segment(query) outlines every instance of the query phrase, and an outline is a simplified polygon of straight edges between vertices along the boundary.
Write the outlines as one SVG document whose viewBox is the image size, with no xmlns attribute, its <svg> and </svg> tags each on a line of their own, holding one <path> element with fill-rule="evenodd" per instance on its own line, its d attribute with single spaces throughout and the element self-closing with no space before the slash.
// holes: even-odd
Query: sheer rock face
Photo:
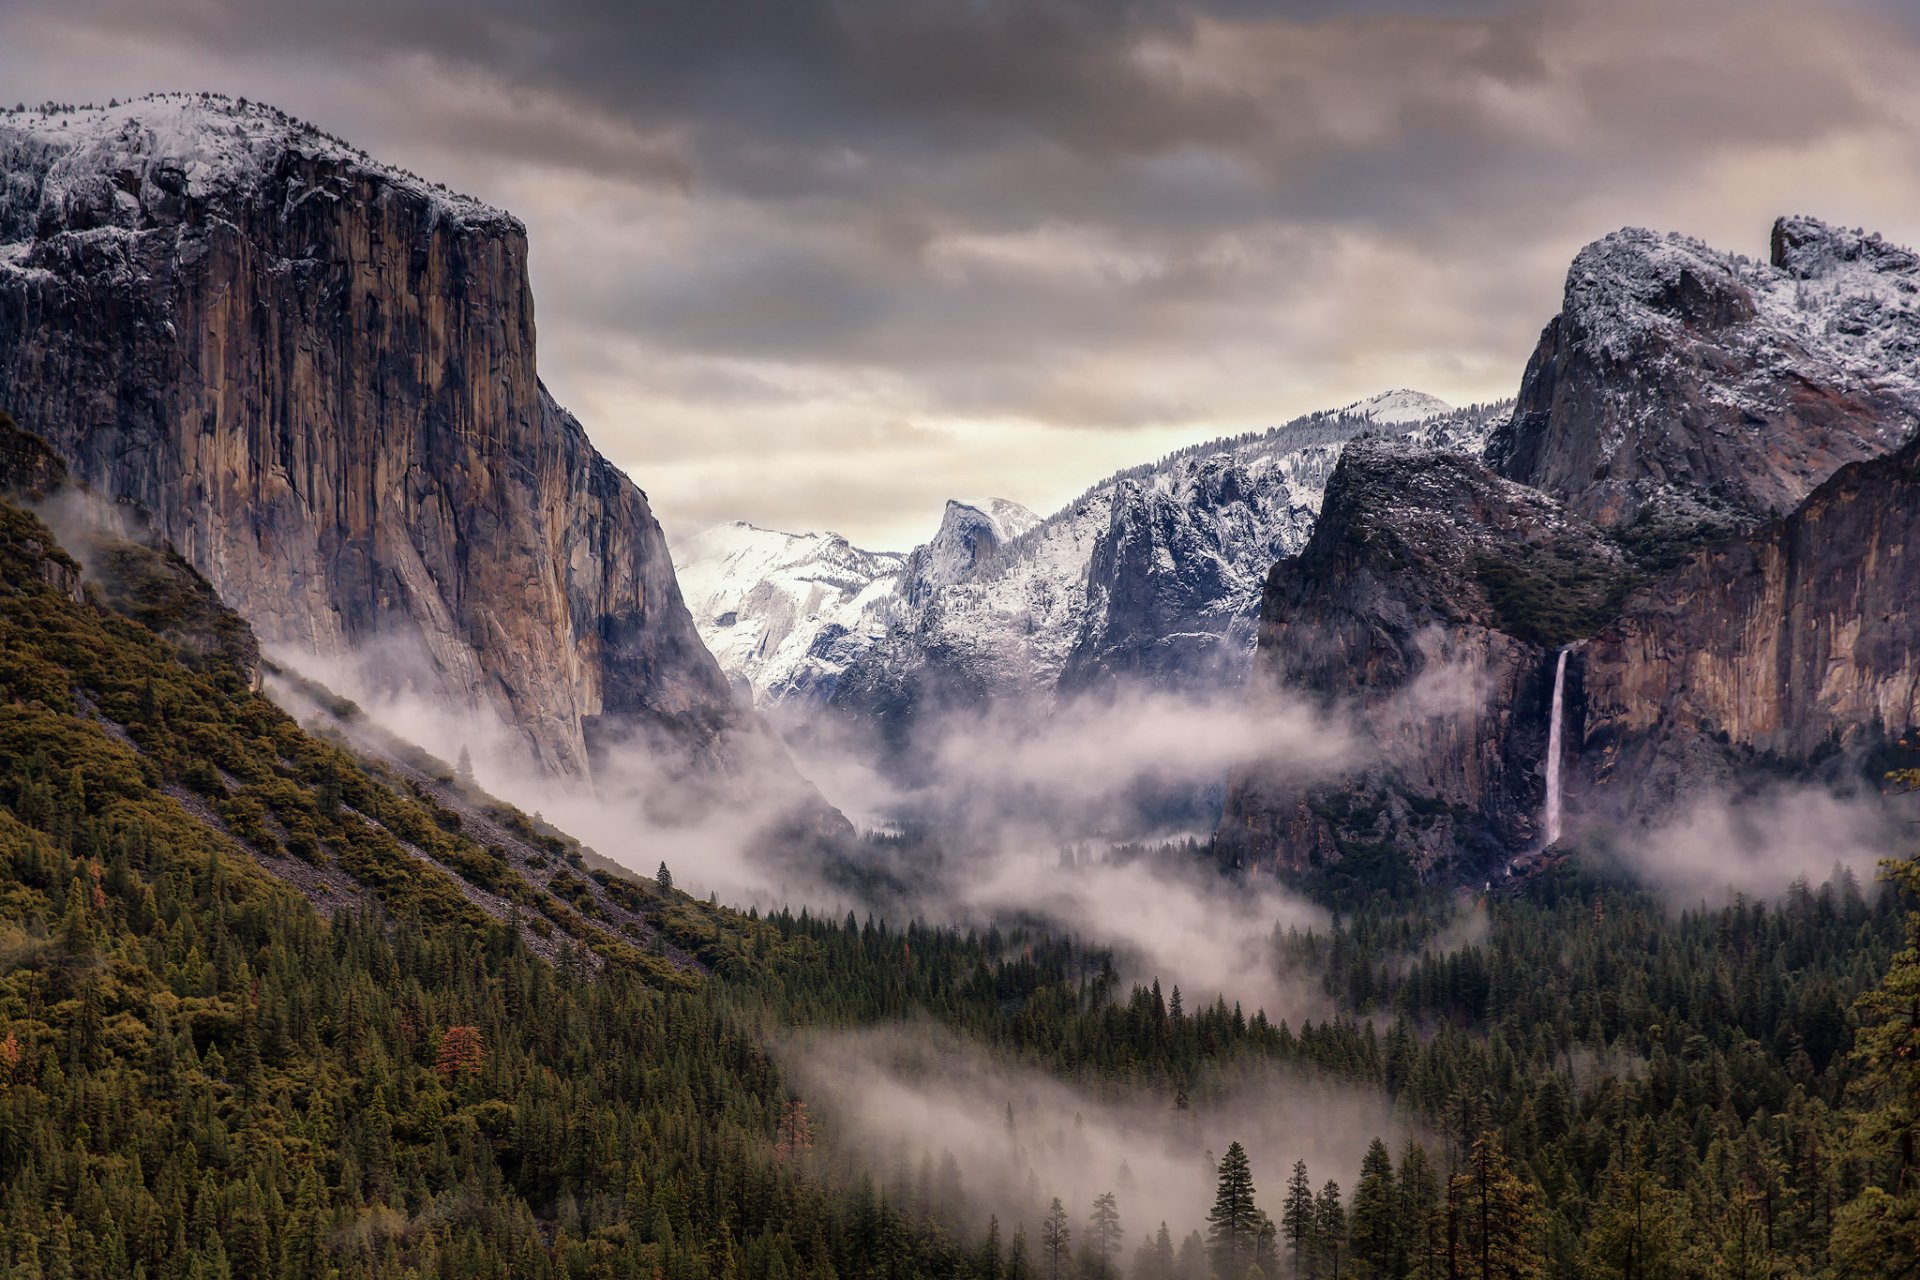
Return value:
<svg viewBox="0 0 1920 1280">
<path fill-rule="evenodd" d="M 114 500 L 134 502 L 272 648 L 331 656 L 376 645 L 392 658 L 387 677 L 495 711 L 522 730 L 540 761 L 558 774 L 585 774 L 593 740 L 632 728 L 664 729 L 712 754 L 735 714 L 725 679 L 694 631 L 646 497 L 602 456 L 538 382 L 525 230 L 514 218 L 390 169 L 272 110 L 198 96 L 170 95 L 107 110 L 0 116 L 0 404 L 52 442 L 78 481 Z"/>
<path fill-rule="evenodd" d="M 1266 679 L 1345 707 L 1380 746 L 1372 764 L 1341 786 L 1313 791 L 1263 783 L 1256 770 L 1234 780 L 1219 837 L 1233 858 L 1303 869 L 1390 850 L 1411 850 L 1415 869 L 1488 867 L 1537 847 L 1555 650 L 1570 644 L 1562 758 L 1571 823 L 1654 818 L 1700 789 L 1749 783 L 1760 768 L 1804 776 L 1858 769 L 1858 755 L 1920 723 L 1920 565 L 1909 563 L 1920 546 L 1920 258 L 1877 238 L 1792 218 L 1775 225 L 1770 264 L 1751 263 L 1678 238 L 1623 231 L 1583 250 L 1570 272 L 1565 309 L 1546 330 L 1511 420 L 1488 444 L 1486 470 L 1373 447 L 1348 450 L 1306 550 L 1275 567 L 1262 602 L 1258 668 Z"/>
<path fill-rule="evenodd" d="M 1271 780 L 1255 767 L 1232 778 L 1219 834 L 1223 851 L 1240 862 L 1275 863 L 1296 872 L 1391 848 L 1407 853 L 1417 870 L 1460 858 L 1479 859 L 1532 841 L 1540 798 L 1555 646 L 1622 591 L 1626 566 L 1621 552 L 1591 525 L 1536 491 L 1498 477 L 1470 458 L 1383 440 L 1350 444 L 1333 475 L 1319 522 L 1301 555 L 1274 566 L 1263 598 L 1255 677 L 1350 714 L 1372 752 L 1356 775 L 1335 786 L 1310 789 Z M 1567 583 L 1573 600 L 1544 602 L 1539 590 L 1547 583 Z"/>
<path fill-rule="evenodd" d="M 1584 647 L 1580 758 L 1588 806 L 1602 812 L 1656 810 L 1706 781 L 1733 781 L 1741 768 L 1761 758 L 1786 767 L 1804 767 L 1827 756 L 1844 757 L 1920 725 L 1920 442 L 1888 457 L 1848 466 L 1819 488 L 1797 511 L 1744 537 L 1701 548 L 1687 563 L 1630 597 L 1619 619 Z"/>
<path fill-rule="evenodd" d="M 1562 311 L 1546 328 L 1526 370 L 1513 418 L 1489 446 L 1488 459 L 1499 473 L 1549 492 L 1598 525 L 1733 532 L 1788 513 L 1840 466 L 1896 449 L 1920 427 L 1920 256 L 1877 238 L 1796 217 L 1775 224 L 1768 264 L 1720 252 L 1696 241 L 1630 228 L 1582 249 L 1569 271 Z"/>
</svg>

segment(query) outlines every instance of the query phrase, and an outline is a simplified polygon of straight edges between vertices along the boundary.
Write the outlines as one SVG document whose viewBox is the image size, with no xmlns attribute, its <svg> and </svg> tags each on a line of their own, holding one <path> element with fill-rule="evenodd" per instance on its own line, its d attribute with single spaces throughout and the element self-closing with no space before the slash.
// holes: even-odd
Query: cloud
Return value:
<svg viewBox="0 0 1920 1280">
<path fill-rule="evenodd" d="M 1901 814 L 1877 795 L 1841 796 L 1816 786 L 1780 786 L 1748 796 L 1704 796 L 1655 826 L 1589 834 L 1601 858 L 1623 868 L 1670 899 L 1678 908 L 1728 903 L 1736 897 L 1777 899 L 1798 879 L 1820 884 L 1837 870 L 1852 874 L 1865 889 L 1877 880 L 1880 860 L 1900 854 L 1910 840 Z"/>
<path fill-rule="evenodd" d="M 615 459 L 634 471 L 676 533 L 727 518 L 840 530 L 866 545 L 906 545 L 961 481 L 1050 510 L 1105 470 L 1195 438 L 1267 424 L 1395 385 L 1418 385 L 1459 403 L 1508 395 L 1578 246 L 1624 223 L 1668 227 L 1755 252 L 1773 215 L 1801 209 L 1920 241 L 1920 30 L 1899 4 L 1842 0 L 1712 0 L 1680 8 L 1647 0 L 1500 0 L 1367 4 L 1056 0 L 1045 4 L 799 0 L 773 7 L 728 0 L 704 5 L 336 0 L 23 0 L 0 15 L 0 72 L 16 98 L 121 98 L 149 87 L 213 87 L 273 100 L 391 159 L 513 208 L 530 226 L 547 379 Z M 902 425 L 931 434 L 932 450 L 864 456 L 853 438 Z M 884 479 L 834 484 L 852 470 Z"/>
<path fill-rule="evenodd" d="M 1294 1020 L 1333 1013 L 1314 976 L 1283 970 L 1275 936 L 1327 925 L 1325 911 L 1270 881 L 1230 882 L 1196 849 L 1138 845 L 1180 834 L 1182 821 L 1203 841 L 1212 816 L 1193 801 L 1255 755 L 1292 776 L 1320 777 L 1357 759 L 1357 749 L 1342 725 L 1284 701 L 1124 690 L 1060 707 L 1052 717 L 1031 719 L 1000 711 L 934 718 L 921 728 L 934 769 L 910 787 L 879 771 L 871 743 L 822 721 L 812 723 L 795 760 L 773 732 L 744 731 L 734 738 L 734 767 L 721 776 L 689 769 L 678 747 L 639 734 L 609 749 L 591 787 L 545 776 L 533 765 L 525 739 L 488 709 L 449 697 L 414 641 L 368 642 L 340 660 L 281 650 L 269 655 L 280 665 L 355 701 L 379 728 L 448 762 L 466 752 L 480 787 L 550 821 L 599 853 L 645 875 L 666 861 L 683 889 L 739 907 L 881 911 L 892 919 L 976 927 L 1019 917 L 1112 951 L 1122 979 L 1181 986 L 1192 1004 L 1221 997 Z M 818 794 L 869 829 L 901 823 L 932 838 L 895 857 L 885 844 L 834 855 L 771 835 Z M 321 711 L 292 681 L 269 680 L 267 692 L 303 721 Z M 360 745 L 377 753 L 383 744 L 363 732 Z"/>
<path fill-rule="evenodd" d="M 1038 1214 L 1058 1195 L 1078 1226 L 1095 1196 L 1115 1192 L 1126 1236 L 1126 1257 L 1165 1220 L 1177 1243 L 1188 1231 L 1204 1229 L 1215 1186 L 1215 1162 L 1233 1140 L 1248 1151 L 1260 1205 L 1277 1220 L 1291 1164 L 1304 1159 L 1317 1184 L 1330 1177 L 1349 1184 L 1370 1141 L 1377 1135 L 1395 1149 L 1411 1132 L 1383 1095 L 1270 1066 L 1202 1076 L 1188 1110 L 1176 1110 L 1169 1098 L 1143 1090 L 1082 1088 L 997 1059 L 937 1029 L 910 1027 L 863 1033 L 818 1035 L 794 1041 L 782 1052 L 806 1100 L 832 1123 L 836 1143 L 851 1147 L 884 1186 L 891 1170 L 954 1157 L 960 1194 L 935 1207 L 951 1220 L 983 1224 L 988 1213 L 1000 1217 L 1004 1239 L 1024 1224 L 1030 1249 L 1037 1245 Z"/>
</svg>

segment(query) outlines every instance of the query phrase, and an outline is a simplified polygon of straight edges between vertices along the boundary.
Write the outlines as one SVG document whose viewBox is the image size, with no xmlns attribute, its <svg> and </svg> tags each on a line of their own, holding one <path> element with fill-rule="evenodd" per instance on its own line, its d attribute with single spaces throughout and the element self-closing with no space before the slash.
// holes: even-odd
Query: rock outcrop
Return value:
<svg viewBox="0 0 1920 1280">
<path fill-rule="evenodd" d="M 1775 223 L 1770 263 L 1727 254 L 1693 240 L 1635 229 L 1616 232 L 1580 251 L 1569 270 L 1562 312 L 1547 326 L 1527 367 L 1512 420 L 1491 441 L 1487 458 L 1501 474 L 1549 492 L 1589 519 L 1639 541 L 1665 544 L 1740 530 L 1790 512 L 1823 480 L 1848 462 L 1884 455 L 1920 428 L 1920 257 L 1874 237 L 1795 217 Z"/>
<path fill-rule="evenodd" d="M 1731 782 L 1759 761 L 1770 771 L 1804 771 L 1824 762 L 1846 763 L 1920 725 L 1920 441 L 1888 457 L 1850 465 L 1825 482 L 1795 513 L 1739 538 L 1701 548 L 1674 571 L 1633 594 L 1616 620 L 1579 653 L 1584 694 L 1578 719 L 1576 800 L 1596 815 L 1657 811 L 1705 782 Z"/>
<path fill-rule="evenodd" d="M 1481 466 L 1372 444 L 1348 449 L 1307 549 L 1275 567 L 1262 601 L 1257 677 L 1344 708 L 1379 746 L 1368 765 L 1339 785 L 1311 790 L 1268 783 L 1256 769 L 1233 779 L 1217 842 L 1228 859 L 1301 871 L 1332 867 L 1372 884 L 1405 853 L 1418 873 L 1484 872 L 1539 850 L 1555 650 L 1569 645 L 1561 762 L 1571 815 L 1652 818 L 1690 794 L 1755 772 L 1810 776 L 1906 733 L 1920 718 L 1915 617 L 1915 432 L 1920 423 L 1920 258 L 1875 237 L 1790 218 L 1774 227 L 1771 263 L 1752 263 L 1680 238 L 1622 231 L 1583 250 L 1569 275 L 1565 307 L 1542 336 L 1511 420 L 1493 436 Z"/>
<path fill-rule="evenodd" d="M 1331 786 L 1303 789 L 1251 768 L 1233 779 L 1218 836 L 1221 852 L 1235 862 L 1273 863 L 1296 873 L 1353 861 L 1424 871 L 1443 863 L 1486 860 L 1535 840 L 1555 649 L 1614 613 L 1630 575 L 1623 553 L 1594 526 L 1536 490 L 1497 477 L 1473 459 L 1381 438 L 1349 444 L 1330 483 L 1319 522 L 1301 555 L 1277 563 L 1265 584 L 1255 677 L 1356 720 L 1372 752 L 1355 775 Z"/>
<path fill-rule="evenodd" d="M 679 595 L 665 543 L 642 492 L 591 446 L 580 424 L 553 401 L 538 380 L 525 229 L 512 217 L 388 167 L 263 105 L 170 94 L 109 109 L 0 115 L 0 403 L 50 440 L 78 481 L 112 500 L 133 502 L 276 652 L 333 656 L 378 647 L 386 677 L 499 713 L 552 772 L 582 776 L 597 741 L 634 731 L 662 731 L 697 753 L 721 757 L 736 714 L 724 676 L 701 643 Z"/>
</svg>

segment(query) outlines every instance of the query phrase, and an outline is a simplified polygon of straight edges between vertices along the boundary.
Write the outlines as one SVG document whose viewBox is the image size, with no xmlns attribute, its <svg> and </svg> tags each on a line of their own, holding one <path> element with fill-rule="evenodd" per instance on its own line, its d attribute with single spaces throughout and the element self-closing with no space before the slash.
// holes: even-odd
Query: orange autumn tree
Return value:
<svg viewBox="0 0 1920 1280">
<path fill-rule="evenodd" d="M 447 1028 L 441 1039 L 435 1067 L 442 1080 L 450 1084 L 461 1075 L 478 1075 L 484 1059 L 484 1046 L 478 1029 L 469 1025 L 455 1025 Z"/>
</svg>

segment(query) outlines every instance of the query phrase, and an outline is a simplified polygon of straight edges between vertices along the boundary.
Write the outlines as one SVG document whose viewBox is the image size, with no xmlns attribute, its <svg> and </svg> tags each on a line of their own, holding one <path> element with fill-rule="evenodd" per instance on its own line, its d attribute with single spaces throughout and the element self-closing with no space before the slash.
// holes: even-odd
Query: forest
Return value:
<svg viewBox="0 0 1920 1280">
<path fill-rule="evenodd" d="M 1440 890 L 1359 904 L 1324 929 L 1276 932 L 1271 963 L 1315 986 L 1330 1014 L 1296 1021 L 1128 976 L 1116 957 L 1028 924 L 964 931 L 882 916 L 738 913 L 674 890 L 670 876 L 613 876 L 632 927 L 608 928 L 580 863 L 531 880 L 378 765 L 304 729 L 253 688 L 232 646 L 192 644 L 191 596 L 89 587 L 46 525 L 18 506 L 0 503 L 0 1267 L 7 1280 L 83 1277 L 934 1277 L 1246 1280 L 1250 1277 L 1912 1277 L 1920 1243 L 1920 866 L 1891 861 L 1885 884 L 1803 883 L 1779 900 L 1685 909 L 1572 864 L 1537 879 L 1521 896 L 1469 898 Z M 1013 1214 L 985 1216 L 952 1154 L 932 1147 L 881 1161 L 851 1138 L 853 1116 L 805 1089 L 780 1050 L 792 1035 L 920 1023 L 1081 1091 L 1179 1113 L 1248 1075 L 1336 1082 L 1380 1099 L 1407 1137 L 1375 1136 L 1354 1167 L 1258 1166 L 1237 1140 L 1192 1175 L 1212 1207 L 1204 1223 L 1173 1223 L 1121 1181 L 1079 1204 L 1042 1185 Z M 267 868 L 295 864 L 342 890 L 321 908 Z"/>
</svg>

